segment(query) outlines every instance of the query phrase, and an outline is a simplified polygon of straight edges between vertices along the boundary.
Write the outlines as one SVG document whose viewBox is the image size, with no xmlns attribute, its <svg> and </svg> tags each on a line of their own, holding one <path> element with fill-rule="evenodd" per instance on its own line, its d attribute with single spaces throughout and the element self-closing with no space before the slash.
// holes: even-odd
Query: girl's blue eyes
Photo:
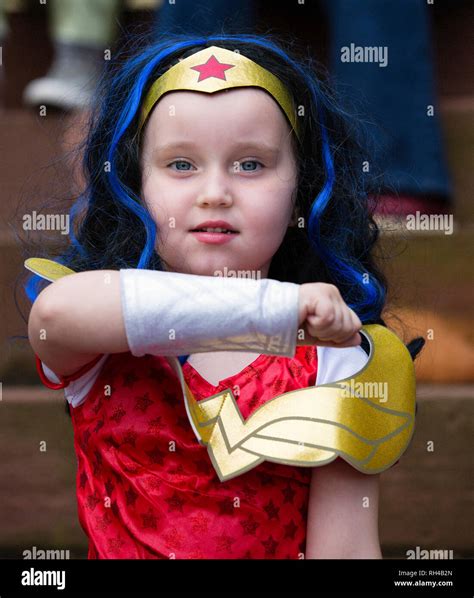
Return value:
<svg viewBox="0 0 474 598">
<path fill-rule="evenodd" d="M 186 168 L 181 169 L 177 167 L 180 165 L 189 166 L 191 166 L 192 165 L 188 162 L 184 161 L 174 161 L 168 165 L 168 167 L 173 165 L 176 164 L 177 168 L 177 170 L 190 170 Z"/>
<path fill-rule="evenodd" d="M 261 162 L 254 160 L 245 160 L 247 161 L 243 161 L 242 164 L 258 164 L 263 167 L 263 165 Z M 253 169 L 244 168 L 243 170 L 249 171 L 253 171 Z"/>
<path fill-rule="evenodd" d="M 183 160 L 176 160 L 167 165 L 168 168 L 176 164 L 176 169 L 174 170 L 187 172 L 190 171 L 190 168 L 185 168 L 188 166 L 192 166 L 189 161 Z M 262 163 L 256 160 L 246 160 L 240 163 L 244 165 L 247 164 L 257 164 L 263 167 Z M 243 171 L 252 172 L 256 171 L 256 169 L 248 168 L 243 167 Z M 184 168 L 178 168 L 178 165 L 184 166 Z"/>
</svg>

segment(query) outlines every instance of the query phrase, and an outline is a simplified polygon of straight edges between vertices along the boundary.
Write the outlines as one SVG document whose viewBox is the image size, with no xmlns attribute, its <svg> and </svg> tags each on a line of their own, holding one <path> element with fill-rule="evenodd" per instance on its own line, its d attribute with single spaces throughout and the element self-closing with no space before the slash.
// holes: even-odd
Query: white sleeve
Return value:
<svg viewBox="0 0 474 598">
<path fill-rule="evenodd" d="M 108 356 L 108 354 L 104 354 L 100 360 L 89 370 L 75 380 L 69 382 L 68 386 L 64 387 L 65 399 L 74 407 L 76 407 L 82 403 L 96 380 L 101 368 Z M 49 380 L 55 383 L 59 383 L 61 382 L 58 376 L 41 361 L 44 374 Z"/>
<path fill-rule="evenodd" d="M 317 346 L 317 355 L 318 359 L 317 368 L 316 386 L 336 382 L 351 376 L 357 373 L 364 368 L 368 361 L 369 357 L 361 346 L 347 347 L 343 348 L 327 347 L 323 347 Z"/>
<path fill-rule="evenodd" d="M 299 285 L 266 278 L 260 279 L 208 276 L 141 269 L 120 269 L 122 311 L 128 345 L 133 356 L 140 357 L 147 354 L 163 356 L 177 356 L 203 352 L 228 351 L 266 353 L 294 358 L 298 329 L 298 301 Z M 171 341 L 170 331 L 174 333 Z"/>
</svg>

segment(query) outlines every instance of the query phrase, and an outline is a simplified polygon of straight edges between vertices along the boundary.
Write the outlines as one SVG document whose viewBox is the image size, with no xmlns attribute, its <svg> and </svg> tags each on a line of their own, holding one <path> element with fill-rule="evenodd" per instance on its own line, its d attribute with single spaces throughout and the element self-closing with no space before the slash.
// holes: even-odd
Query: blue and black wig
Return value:
<svg viewBox="0 0 474 598">
<path fill-rule="evenodd" d="M 61 254 L 37 256 L 56 260 L 77 271 L 129 268 L 163 269 L 161 260 L 155 249 L 157 228 L 140 195 L 140 141 L 137 129 L 141 104 L 152 83 L 181 58 L 213 44 L 239 51 L 279 77 L 293 95 L 301 121 L 302 139 L 300 143 L 294 135 L 294 148 L 298 162 L 297 214 L 304 219 L 304 227 L 290 227 L 271 263 L 269 278 L 301 284 L 309 282 L 326 282 L 337 286 L 344 300 L 358 315 L 363 323 L 382 323 L 381 314 L 386 299 L 387 285 L 383 273 L 376 267 L 373 250 L 380 232 L 370 213 L 368 200 L 369 182 L 363 172 L 363 162 L 368 159 L 366 151 L 356 138 L 353 118 L 340 108 L 331 90 L 317 70 L 311 58 L 298 58 L 288 52 L 270 36 L 225 34 L 208 36 L 171 35 L 148 42 L 132 52 L 123 49 L 108 66 L 97 89 L 88 127 L 88 134 L 81 149 L 86 187 L 70 208 L 71 233 L 67 247 Z M 31 274 L 24 286 L 28 297 L 33 302 L 46 281 Z"/>
</svg>

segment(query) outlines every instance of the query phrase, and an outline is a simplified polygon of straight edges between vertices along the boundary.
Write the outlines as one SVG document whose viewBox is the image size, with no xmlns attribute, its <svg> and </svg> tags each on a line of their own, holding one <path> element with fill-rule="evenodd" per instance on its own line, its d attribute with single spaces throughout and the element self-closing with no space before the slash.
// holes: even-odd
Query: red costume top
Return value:
<svg viewBox="0 0 474 598">
<path fill-rule="evenodd" d="M 237 477 L 221 482 L 214 469 L 205 446 L 199 445 L 188 419 L 178 377 L 165 357 L 147 355 L 138 359 L 128 352 L 102 356 L 101 368 L 93 379 L 92 386 L 80 404 L 70 405 L 78 465 L 77 478 L 78 518 L 89 539 L 88 558 L 125 558 L 148 559 L 164 558 L 299 559 L 305 551 L 307 509 L 312 468 L 265 462 Z M 238 385 L 237 403 L 245 420 L 266 401 L 286 392 L 315 385 L 318 372 L 318 352 L 315 346 L 297 346 L 294 358 L 263 354 L 239 373 L 222 380 L 218 386 L 211 385 L 188 362 L 183 365 L 184 379 L 198 401 Z M 361 347 L 333 350 L 357 355 L 351 368 L 354 372 L 361 367 Z M 46 385 L 57 388 L 46 377 L 37 358 L 41 378 Z M 85 372 L 83 367 L 76 375 L 63 379 L 65 386 Z M 325 365 L 325 379 L 332 375 L 329 360 Z M 52 371 L 43 366 L 51 378 Z"/>
</svg>

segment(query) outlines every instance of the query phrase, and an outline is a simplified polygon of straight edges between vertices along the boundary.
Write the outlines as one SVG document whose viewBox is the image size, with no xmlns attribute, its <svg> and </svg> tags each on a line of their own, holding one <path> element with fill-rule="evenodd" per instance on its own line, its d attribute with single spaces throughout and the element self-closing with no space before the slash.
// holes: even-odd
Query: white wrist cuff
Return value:
<svg viewBox="0 0 474 598">
<path fill-rule="evenodd" d="M 169 356 L 175 356 L 201 352 L 224 351 L 257 352 L 293 357 L 296 349 L 298 317 L 299 285 L 270 279 L 251 279 L 204 276 L 171 272 L 136 269 L 120 269 L 120 280 L 122 308 L 127 339 L 131 353 L 137 357 L 147 354 Z"/>
</svg>

